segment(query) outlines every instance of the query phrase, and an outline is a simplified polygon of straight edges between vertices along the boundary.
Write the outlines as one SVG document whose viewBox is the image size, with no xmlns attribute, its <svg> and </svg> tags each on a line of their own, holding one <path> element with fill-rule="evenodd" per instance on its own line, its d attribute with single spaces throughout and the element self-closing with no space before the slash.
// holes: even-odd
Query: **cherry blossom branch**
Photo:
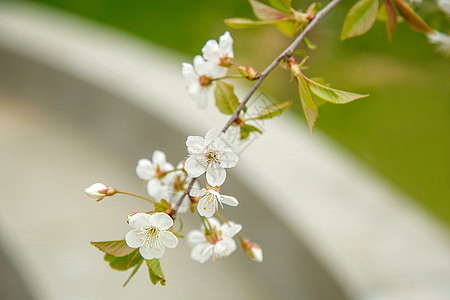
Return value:
<svg viewBox="0 0 450 300">
<path fill-rule="evenodd" d="M 284 58 L 292 56 L 295 50 L 307 35 L 325 15 L 329 13 L 341 0 L 333 0 L 321 10 L 317 13 L 313 19 L 289 46 L 267 67 L 260 75 L 258 79 L 231 117 L 221 131 L 225 133 L 228 129 L 239 117 L 240 113 L 257 89 L 262 83 L 270 72 L 281 62 Z"/>
<path fill-rule="evenodd" d="M 229 128 L 239 117 L 240 112 L 242 111 L 247 103 L 271 71 L 285 58 L 291 57 L 296 49 L 306 36 L 317 24 L 323 17 L 327 14 L 338 4 L 343 0 L 333 0 L 315 15 L 315 16 L 311 21 L 305 28 L 289 46 L 260 74 L 257 80 L 246 96 L 225 125 L 221 131 L 225 133 Z M 178 201 L 172 210 L 171 216 L 174 220 L 177 212 L 183 200 L 189 193 L 193 185 L 197 178 L 193 178 L 187 188 L 183 193 Z"/>
<path fill-rule="evenodd" d="M 142 196 L 132 193 L 123 191 L 118 191 L 115 193 L 122 194 L 123 194 L 139 198 L 150 202 L 154 204 L 157 204 L 157 202 L 149 198 Z"/>
</svg>

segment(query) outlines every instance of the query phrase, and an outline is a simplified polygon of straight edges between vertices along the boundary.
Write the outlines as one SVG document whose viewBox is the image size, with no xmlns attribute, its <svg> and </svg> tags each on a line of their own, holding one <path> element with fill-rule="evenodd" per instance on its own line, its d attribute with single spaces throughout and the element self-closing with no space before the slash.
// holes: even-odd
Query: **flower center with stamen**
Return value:
<svg viewBox="0 0 450 300">
<path fill-rule="evenodd" d="M 223 67 L 230 67 L 232 62 L 232 58 L 231 58 L 227 56 L 223 56 L 225 57 L 220 57 L 219 65 Z"/>
<path fill-rule="evenodd" d="M 211 85 L 212 81 L 212 78 L 205 75 L 201 75 L 198 80 L 199 80 L 200 85 L 206 87 L 204 86 L 208 86 Z"/>
</svg>

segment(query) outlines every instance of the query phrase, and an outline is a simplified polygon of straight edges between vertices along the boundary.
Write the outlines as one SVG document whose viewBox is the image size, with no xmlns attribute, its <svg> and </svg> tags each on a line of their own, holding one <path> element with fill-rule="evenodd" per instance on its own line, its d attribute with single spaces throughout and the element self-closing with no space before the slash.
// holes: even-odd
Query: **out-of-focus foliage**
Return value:
<svg viewBox="0 0 450 300">
<path fill-rule="evenodd" d="M 399 22 L 395 27 L 391 21 L 392 42 L 386 36 L 386 22 L 377 21 L 365 35 L 339 42 L 340 32 L 347 13 L 357 1 L 344 1 L 318 25 L 309 36 L 319 48 L 306 51 L 310 54 L 308 76 L 322 76 L 335 86 L 343 89 L 371 94 L 369 98 L 359 100 L 343 106 L 323 105 L 316 126 L 354 153 L 366 163 L 391 180 L 401 189 L 450 224 L 450 170 L 450 140 L 447 135 L 450 130 L 450 88 L 448 84 L 450 60 L 435 52 L 434 46 L 429 44 L 425 36 L 410 29 L 406 22 Z M 223 23 L 223 19 L 234 17 L 253 18 L 252 8 L 247 1 L 228 0 L 211 2 L 207 0 L 180 1 L 174 0 L 157 1 L 143 0 L 126 1 L 120 0 L 31 0 L 35 2 L 45 3 L 109 24 L 151 41 L 177 50 L 192 56 L 198 53 L 207 39 L 216 38 L 229 28 Z M 232 31 L 238 64 L 249 64 L 261 71 L 291 40 L 270 27 Z M 274 72 L 262 87 L 274 97 L 280 99 L 296 99 L 298 92 L 294 86 L 285 86 L 290 74 L 282 70 Z M 432 28 L 442 31 L 449 27 L 449 20 L 437 8 L 434 1 L 425 1 L 415 9 Z M 292 1 L 293 7 L 305 10 L 312 1 Z M 292 108 L 303 118 L 299 103 Z M 266 4 L 289 1 L 260 1 Z"/>
</svg>

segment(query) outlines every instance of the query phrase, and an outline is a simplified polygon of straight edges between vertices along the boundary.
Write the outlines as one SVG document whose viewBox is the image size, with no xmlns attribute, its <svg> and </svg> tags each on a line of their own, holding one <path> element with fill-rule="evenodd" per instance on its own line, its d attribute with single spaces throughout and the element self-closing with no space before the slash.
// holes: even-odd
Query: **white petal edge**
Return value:
<svg viewBox="0 0 450 300">
<path fill-rule="evenodd" d="M 173 219 L 168 215 L 164 213 L 159 212 L 152 215 L 151 215 L 149 220 L 151 225 L 155 226 L 156 227 L 161 230 L 165 230 L 168 229 L 173 226 Z"/>
<path fill-rule="evenodd" d="M 140 159 L 136 168 L 136 172 L 139 178 L 146 180 L 149 180 L 155 176 L 155 168 L 154 168 L 152 163 L 147 159 Z"/>
<path fill-rule="evenodd" d="M 205 235 L 199 230 L 193 230 L 187 235 L 186 240 L 189 246 L 189 247 L 193 247 L 197 245 L 197 244 L 206 243 L 207 243 L 207 241 Z"/>
<path fill-rule="evenodd" d="M 150 225 L 150 219 L 149 221 L 150 216 L 148 214 L 144 213 L 136 213 L 130 217 L 128 222 L 130 226 L 136 229 L 142 227 Z"/>
<path fill-rule="evenodd" d="M 201 157 L 200 157 L 196 155 L 191 155 L 186 161 L 185 165 L 185 169 L 189 176 L 195 178 L 199 177 L 201 175 L 206 171 L 206 166 L 203 165 L 200 161 Z"/>
<path fill-rule="evenodd" d="M 164 246 L 168 247 L 169 248 L 175 248 L 178 244 L 178 240 L 177 238 L 172 232 L 168 231 L 162 231 L 161 234 L 163 238 L 162 241 Z"/>
<path fill-rule="evenodd" d="M 227 205 L 235 207 L 236 206 L 239 204 L 238 200 L 234 197 L 231 196 L 221 195 L 220 198 L 221 203 L 223 204 L 227 204 Z"/>
<path fill-rule="evenodd" d="M 206 171 L 206 179 L 209 185 L 214 187 L 221 186 L 224 182 L 226 178 L 226 172 L 224 168 L 220 165 L 215 163 L 210 163 Z"/>
<path fill-rule="evenodd" d="M 133 229 L 126 234 L 125 239 L 127 245 L 131 248 L 137 248 L 141 246 L 142 245 L 142 241 L 141 239 L 143 235 L 142 234 L 141 235 L 142 231 L 138 229 Z"/>
</svg>

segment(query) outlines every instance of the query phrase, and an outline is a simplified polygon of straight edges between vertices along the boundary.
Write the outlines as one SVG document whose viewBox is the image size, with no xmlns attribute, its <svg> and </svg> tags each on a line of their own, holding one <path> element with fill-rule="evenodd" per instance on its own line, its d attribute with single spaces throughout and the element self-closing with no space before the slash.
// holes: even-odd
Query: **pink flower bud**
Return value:
<svg viewBox="0 0 450 300">
<path fill-rule="evenodd" d="M 94 198 L 98 201 L 102 200 L 105 197 L 114 195 L 117 191 L 117 190 L 111 187 L 107 187 L 105 184 L 101 183 L 96 183 L 94 184 L 93 184 L 89 187 L 85 189 L 86 194 L 90 197 Z"/>
<path fill-rule="evenodd" d="M 255 261 L 262 263 L 263 261 L 263 253 L 262 249 L 258 244 L 250 242 L 251 241 L 245 238 L 241 238 L 241 246 L 249 258 L 250 258 Z"/>
</svg>

